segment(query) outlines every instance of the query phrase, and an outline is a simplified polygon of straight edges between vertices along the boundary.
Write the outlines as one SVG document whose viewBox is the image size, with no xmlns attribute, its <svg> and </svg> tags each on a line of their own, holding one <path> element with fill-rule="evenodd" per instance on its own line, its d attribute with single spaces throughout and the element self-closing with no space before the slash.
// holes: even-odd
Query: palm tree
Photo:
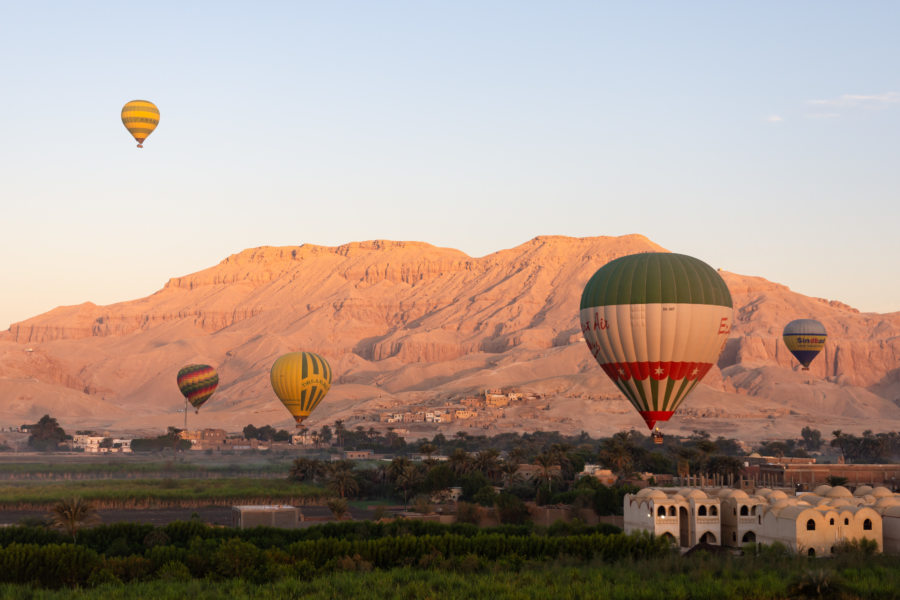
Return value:
<svg viewBox="0 0 900 600">
<path fill-rule="evenodd" d="M 342 498 L 332 498 L 326 502 L 329 509 L 337 520 L 341 520 L 348 512 L 348 505 L 346 500 Z"/>
<path fill-rule="evenodd" d="M 387 477 L 391 482 L 395 483 L 400 475 L 408 466 L 412 465 L 412 463 L 407 457 L 395 457 L 387 467 Z"/>
<path fill-rule="evenodd" d="M 509 461 L 505 461 L 500 466 L 500 471 L 502 472 L 504 480 L 508 486 L 522 479 L 518 473 L 519 469 L 519 465 Z"/>
<path fill-rule="evenodd" d="M 426 459 L 423 461 L 427 464 L 432 464 L 433 462 L 432 455 L 437 451 L 437 447 L 433 444 L 428 442 L 424 442 L 419 448 L 419 452 L 425 455 Z"/>
<path fill-rule="evenodd" d="M 289 478 L 296 481 L 314 483 L 324 472 L 324 464 L 320 460 L 301 457 L 294 460 L 290 469 Z"/>
<path fill-rule="evenodd" d="M 626 477 L 631 471 L 633 463 L 631 440 L 627 433 L 619 432 L 610 438 L 606 439 L 601 443 L 600 454 L 601 460 L 606 464 L 621 478 Z"/>
<path fill-rule="evenodd" d="M 489 480 L 493 481 L 500 472 L 499 452 L 495 449 L 486 449 L 478 452 L 473 461 L 475 470 L 481 471 Z"/>
<path fill-rule="evenodd" d="M 404 499 L 404 504 L 408 503 L 408 498 L 411 491 L 420 484 L 423 479 L 422 473 L 415 464 L 408 464 L 398 475 L 396 479 L 396 485 L 403 491 Z"/>
<path fill-rule="evenodd" d="M 508 454 L 508 461 L 518 465 L 524 463 L 528 456 L 528 452 L 521 446 L 515 446 Z"/>
<path fill-rule="evenodd" d="M 341 461 L 341 462 L 331 464 L 328 469 L 328 486 L 343 499 L 348 495 L 354 496 L 359 490 L 359 484 L 354 474 L 351 466 Z"/>
<path fill-rule="evenodd" d="M 548 453 L 541 453 L 535 457 L 535 464 L 541 468 L 541 478 L 546 480 L 551 491 L 552 491 L 552 479 L 558 477 L 559 470 L 558 461 L 558 457 L 552 453 L 546 452 Z"/>
<path fill-rule="evenodd" d="M 52 508 L 50 514 L 51 525 L 55 528 L 63 531 L 72 536 L 73 542 L 77 543 L 77 533 L 82 528 L 99 522 L 99 518 L 92 504 L 78 497 L 58 501 Z"/>
<path fill-rule="evenodd" d="M 448 461 L 451 468 L 458 477 L 466 474 L 472 470 L 472 459 L 466 451 L 460 448 L 456 448 L 450 455 Z"/>
</svg>

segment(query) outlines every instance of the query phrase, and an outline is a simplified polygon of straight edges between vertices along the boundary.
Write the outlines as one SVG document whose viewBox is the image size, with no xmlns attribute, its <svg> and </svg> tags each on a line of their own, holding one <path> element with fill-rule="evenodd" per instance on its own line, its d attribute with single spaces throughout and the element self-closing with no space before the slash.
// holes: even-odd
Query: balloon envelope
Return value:
<svg viewBox="0 0 900 600">
<path fill-rule="evenodd" d="M 783 332 L 783 340 L 787 347 L 805 369 L 808 369 L 810 363 L 824 347 L 827 337 L 824 325 L 815 319 L 797 319 L 787 324 Z"/>
<path fill-rule="evenodd" d="M 138 147 L 141 148 L 144 141 L 154 130 L 158 126 L 160 116 L 158 108 L 151 102 L 144 100 L 132 100 L 124 105 L 121 112 L 122 121 L 125 127 L 138 143 Z"/>
<path fill-rule="evenodd" d="M 186 366 L 179 370 L 177 377 L 177 384 L 182 393 L 194 408 L 198 410 L 214 393 L 219 383 L 219 378 L 216 369 L 208 365 L 198 364 L 193 364 Z"/>
<path fill-rule="evenodd" d="M 586 343 L 597 361 L 652 429 L 656 422 L 669 420 L 685 398 L 715 363 L 729 336 L 733 313 L 731 296 L 727 286 L 718 273 L 707 264 L 693 257 L 669 253 L 641 253 L 616 259 L 601 267 L 591 278 L 584 289 L 581 301 L 580 320 Z"/>
<path fill-rule="evenodd" d="M 275 393 L 294 418 L 298 427 L 319 404 L 330 388 L 332 374 L 330 366 L 326 360 L 317 354 L 309 352 L 296 352 L 284 355 L 278 358 L 273 365 L 270 372 L 270 380 Z"/>
</svg>

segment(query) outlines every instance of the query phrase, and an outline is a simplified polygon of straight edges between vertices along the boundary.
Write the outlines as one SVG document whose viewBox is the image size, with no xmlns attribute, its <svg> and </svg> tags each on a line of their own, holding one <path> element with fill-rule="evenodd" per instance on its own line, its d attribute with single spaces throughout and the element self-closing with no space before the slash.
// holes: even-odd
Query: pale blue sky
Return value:
<svg viewBox="0 0 900 600">
<path fill-rule="evenodd" d="M 104 304 L 146 296 L 171 278 L 199 270 L 247 247 L 312 243 L 331 245 L 374 238 L 420 240 L 482 256 L 544 234 L 583 236 L 641 233 L 671 250 L 691 254 L 718 267 L 783 283 L 797 291 L 881 312 L 900 310 L 900 69 L 900 2 L 543 2 L 483 0 L 432 2 L 5 2 L 0 20 L 0 197 L 2 201 L 0 328 L 57 306 L 88 301 Z M 139 151 L 118 118 L 122 104 L 136 98 L 152 100 L 162 111 L 159 128 Z"/>
</svg>

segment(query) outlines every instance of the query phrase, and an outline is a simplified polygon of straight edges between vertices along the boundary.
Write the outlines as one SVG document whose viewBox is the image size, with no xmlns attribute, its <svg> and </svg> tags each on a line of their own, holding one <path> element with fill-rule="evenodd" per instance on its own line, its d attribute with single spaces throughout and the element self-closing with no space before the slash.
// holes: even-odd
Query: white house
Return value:
<svg viewBox="0 0 900 600">
<path fill-rule="evenodd" d="M 701 542 L 739 547 L 746 543 L 770 544 L 778 541 L 795 552 L 815 556 L 828 556 L 842 543 L 865 539 L 873 540 L 881 551 L 900 554 L 900 496 L 882 487 L 861 486 L 853 494 L 846 487 L 822 485 L 812 493 L 790 496 L 783 491 L 763 488 L 750 495 L 740 490 L 726 489 L 704 491 L 697 488 L 664 489 L 647 488 L 634 495 L 625 495 L 624 507 L 626 532 L 641 530 L 668 537 L 680 546 L 689 547 Z"/>
</svg>

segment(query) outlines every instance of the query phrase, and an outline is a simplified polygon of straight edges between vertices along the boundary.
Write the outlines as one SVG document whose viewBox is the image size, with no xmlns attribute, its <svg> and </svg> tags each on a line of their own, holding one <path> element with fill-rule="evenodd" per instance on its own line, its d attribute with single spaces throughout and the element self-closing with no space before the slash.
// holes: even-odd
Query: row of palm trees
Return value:
<svg viewBox="0 0 900 600">
<path fill-rule="evenodd" d="M 388 463 L 369 467 L 360 467 L 352 461 L 342 460 L 329 462 L 303 457 L 293 460 L 289 477 L 296 481 L 322 485 L 341 498 L 353 497 L 362 491 L 379 490 L 383 493 L 403 498 L 405 504 L 416 492 L 435 492 L 452 486 L 478 475 L 484 485 L 507 486 L 526 483 L 521 464 L 534 464 L 536 484 L 545 484 L 552 490 L 555 481 L 575 479 L 576 462 L 570 454 L 571 448 L 565 445 L 556 445 L 528 460 L 522 453 L 512 450 L 505 459 L 497 449 L 484 449 L 473 453 L 457 448 L 444 460 L 435 459 L 436 446 L 426 442 L 418 448 L 425 457 L 422 461 L 414 461 L 406 457 L 397 457 Z M 582 462 L 576 467 L 580 471 Z"/>
</svg>

